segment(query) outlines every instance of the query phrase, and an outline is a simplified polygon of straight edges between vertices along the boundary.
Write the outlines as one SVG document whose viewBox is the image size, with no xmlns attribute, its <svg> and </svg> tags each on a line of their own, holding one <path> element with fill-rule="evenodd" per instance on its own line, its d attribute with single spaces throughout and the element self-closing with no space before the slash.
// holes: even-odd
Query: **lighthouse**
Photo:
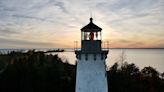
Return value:
<svg viewBox="0 0 164 92">
<path fill-rule="evenodd" d="M 106 70 L 106 66 L 105 61 L 107 57 L 108 51 L 109 50 L 106 50 L 102 49 L 101 45 L 102 41 L 102 35 L 101 33 L 102 29 L 93 23 L 93 19 L 91 17 L 90 19 L 90 23 L 82 28 L 81 31 L 81 49 L 79 50 L 75 50 L 75 52 L 77 60 L 76 80 L 76 92 L 108 92 L 108 88 Z"/>
</svg>

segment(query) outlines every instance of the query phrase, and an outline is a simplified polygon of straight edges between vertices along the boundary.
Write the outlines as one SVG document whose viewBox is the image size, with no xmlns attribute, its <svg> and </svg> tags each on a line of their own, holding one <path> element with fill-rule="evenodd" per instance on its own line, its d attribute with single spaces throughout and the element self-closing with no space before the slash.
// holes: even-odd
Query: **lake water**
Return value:
<svg viewBox="0 0 164 92">
<path fill-rule="evenodd" d="M 126 58 L 125 62 L 126 60 L 129 63 L 133 63 L 141 69 L 146 66 L 150 66 L 153 67 L 160 72 L 164 72 L 164 49 L 109 49 L 108 57 L 106 61 L 107 66 L 110 67 L 116 62 L 118 62 L 120 57 L 122 54 L 123 51 L 125 56 Z M 54 54 L 58 54 L 65 62 L 66 60 L 71 64 L 75 64 L 76 60 L 74 52 L 74 49 L 64 49 L 67 51 L 65 52 L 51 53 Z M 6 53 L 11 51 L 14 49 L 0 49 L 1 53 Z M 30 49 L 28 49 L 15 49 L 15 51 L 26 51 Z M 46 49 L 35 49 L 38 50 L 46 51 Z"/>
<path fill-rule="evenodd" d="M 133 63 L 141 69 L 146 66 L 150 66 L 154 68 L 160 72 L 164 72 L 164 49 L 109 49 L 108 57 L 106 61 L 107 66 L 110 67 L 114 64 L 114 63 L 119 61 L 120 57 L 122 54 L 123 51 L 124 53 L 124 55 L 126 59 L 125 61 L 127 61 L 129 63 Z M 67 61 L 71 64 L 75 64 L 76 59 L 75 56 L 74 52 L 71 52 L 69 49 L 68 53 L 66 49 L 66 52 L 58 53 L 60 57 L 62 57 L 63 60 L 69 60 Z"/>
</svg>

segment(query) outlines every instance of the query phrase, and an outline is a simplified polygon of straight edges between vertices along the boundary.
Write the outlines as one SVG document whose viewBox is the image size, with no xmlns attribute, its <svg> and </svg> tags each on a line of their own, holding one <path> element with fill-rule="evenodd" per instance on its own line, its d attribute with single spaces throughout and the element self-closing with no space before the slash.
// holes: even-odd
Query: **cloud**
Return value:
<svg viewBox="0 0 164 92">
<path fill-rule="evenodd" d="M 0 28 L 0 35 L 8 35 L 13 34 L 17 34 L 19 33 L 15 31 L 11 31 L 13 30 L 7 28 L 5 29 Z"/>
<path fill-rule="evenodd" d="M 37 17 L 32 16 L 20 15 L 12 15 L 12 17 L 21 18 L 34 19 L 42 21 L 46 21 L 44 20 L 46 19 Z"/>
<path fill-rule="evenodd" d="M 147 45 L 147 40 L 151 39 L 155 39 L 154 41 L 160 40 L 164 39 L 161 35 L 163 35 L 164 31 L 164 23 L 162 20 L 164 19 L 163 14 L 164 16 L 164 4 L 163 0 L 0 0 L 0 18 L 1 16 L 0 25 L 0 37 L 10 40 L 16 38 L 21 41 L 26 41 L 24 44 L 28 43 L 25 39 L 31 42 L 35 42 L 39 45 L 45 46 L 43 43 L 43 45 L 36 42 L 43 42 L 52 43 L 53 38 L 55 42 L 59 47 L 63 46 L 71 46 L 62 44 L 62 42 L 67 41 L 69 42 L 80 39 L 80 28 L 88 23 L 92 11 L 92 17 L 94 18 L 94 22 L 104 29 L 103 32 L 105 37 L 103 38 L 112 40 L 113 43 L 121 45 L 125 47 L 132 46 L 139 46 L 136 44 L 140 44 L 140 47 Z M 0 43 L 11 44 L 5 42 L 1 40 Z M 6 37 L 8 33 L 11 37 Z M 18 45 L 22 46 L 23 43 Z M 32 43 L 31 46 L 35 46 Z M 152 46 L 154 44 L 148 44 Z M 18 42 L 20 41 L 16 41 L 15 44 Z M 14 41 L 11 42 L 14 44 Z"/>
<path fill-rule="evenodd" d="M 22 40 L 12 39 L 8 39 L 0 38 L 1 45 L 0 48 L 5 48 L 3 47 L 8 48 L 34 48 L 32 47 L 36 48 L 37 46 L 37 48 L 50 47 L 54 44 L 50 43 L 48 43 L 44 42 L 46 43 L 40 42 L 35 42 Z"/>
<path fill-rule="evenodd" d="M 63 2 L 57 1 L 54 3 L 54 6 L 58 6 L 63 12 L 68 13 L 69 12 L 67 8 L 66 10 L 66 7 L 65 7 Z"/>
</svg>

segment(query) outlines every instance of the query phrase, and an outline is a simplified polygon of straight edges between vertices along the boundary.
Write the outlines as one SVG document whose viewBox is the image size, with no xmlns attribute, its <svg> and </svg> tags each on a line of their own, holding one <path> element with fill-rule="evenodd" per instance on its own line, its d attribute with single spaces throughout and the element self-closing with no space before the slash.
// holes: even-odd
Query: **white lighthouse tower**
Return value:
<svg viewBox="0 0 164 92">
<path fill-rule="evenodd" d="M 91 21 L 94 19 L 90 18 L 90 23 L 81 29 L 81 50 L 75 50 L 76 57 L 77 59 L 76 84 L 76 92 L 108 92 L 107 78 L 106 71 L 105 59 L 107 58 L 108 50 L 103 50 L 101 46 L 101 39 L 102 39 L 101 35 L 101 31 L 102 29 L 96 25 Z"/>
</svg>

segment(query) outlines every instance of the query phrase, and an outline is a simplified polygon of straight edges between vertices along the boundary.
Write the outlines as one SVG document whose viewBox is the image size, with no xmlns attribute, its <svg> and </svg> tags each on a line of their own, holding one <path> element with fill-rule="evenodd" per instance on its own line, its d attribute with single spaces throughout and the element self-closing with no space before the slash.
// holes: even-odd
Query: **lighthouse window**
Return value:
<svg viewBox="0 0 164 92">
<path fill-rule="evenodd" d="M 84 40 L 101 40 L 101 32 L 82 32 L 81 35 L 81 39 Z"/>
<path fill-rule="evenodd" d="M 84 40 L 87 40 L 87 33 L 84 32 Z"/>
<path fill-rule="evenodd" d="M 90 40 L 94 40 L 94 32 L 90 32 Z"/>
<path fill-rule="evenodd" d="M 98 32 L 96 32 L 96 38 L 98 41 Z"/>
</svg>

